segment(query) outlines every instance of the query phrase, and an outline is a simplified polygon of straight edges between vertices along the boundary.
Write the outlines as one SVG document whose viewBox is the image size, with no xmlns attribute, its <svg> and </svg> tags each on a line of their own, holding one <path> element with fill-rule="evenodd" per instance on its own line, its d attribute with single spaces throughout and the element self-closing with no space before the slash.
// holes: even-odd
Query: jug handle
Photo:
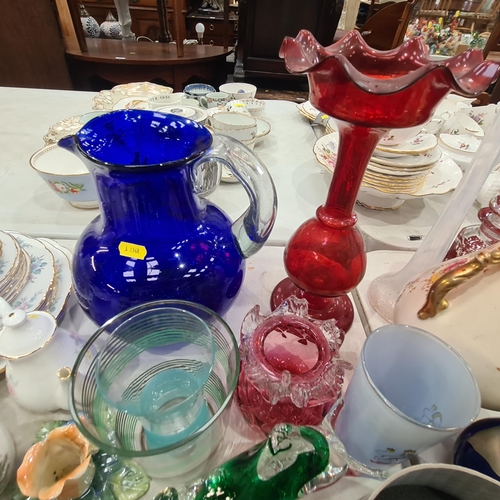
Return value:
<svg viewBox="0 0 500 500">
<path fill-rule="evenodd" d="M 239 251 L 244 258 L 248 258 L 259 250 L 267 240 L 276 221 L 277 207 L 277 197 L 275 187 L 271 177 L 267 169 L 254 153 L 238 141 L 228 136 L 220 135 L 214 136 L 212 146 L 194 167 L 193 171 L 202 163 L 215 160 L 223 163 L 235 176 L 243 186 L 246 191 L 250 201 L 250 207 L 232 224 L 232 232 L 238 246 Z"/>
</svg>

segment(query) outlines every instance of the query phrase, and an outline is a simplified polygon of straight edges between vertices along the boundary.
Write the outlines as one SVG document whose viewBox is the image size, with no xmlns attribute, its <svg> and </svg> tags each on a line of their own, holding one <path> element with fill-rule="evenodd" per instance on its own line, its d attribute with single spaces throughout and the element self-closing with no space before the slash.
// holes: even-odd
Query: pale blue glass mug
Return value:
<svg viewBox="0 0 500 500">
<path fill-rule="evenodd" d="M 169 305 L 143 310 L 123 321 L 108 324 L 109 339 L 98 355 L 96 374 L 97 389 L 106 403 L 117 410 L 137 417 L 142 423 L 147 444 L 150 449 L 173 445 L 201 429 L 211 418 L 204 396 L 204 388 L 213 368 L 215 348 L 213 334 L 204 319 L 178 305 Z"/>
</svg>

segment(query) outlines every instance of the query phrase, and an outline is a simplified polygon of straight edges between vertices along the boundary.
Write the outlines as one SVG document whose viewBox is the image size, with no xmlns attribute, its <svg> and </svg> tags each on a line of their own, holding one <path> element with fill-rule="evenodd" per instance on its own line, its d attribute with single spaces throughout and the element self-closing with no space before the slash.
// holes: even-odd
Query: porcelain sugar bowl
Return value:
<svg viewBox="0 0 500 500">
<path fill-rule="evenodd" d="M 9 392 L 19 405 L 31 411 L 38 412 L 45 412 L 60 409 L 69 410 L 68 396 L 69 380 L 71 369 L 79 351 L 79 338 L 62 329 L 57 328 L 56 320 L 48 313 L 37 311 L 27 313 L 21 310 L 13 310 L 7 302 L 0 298 L 0 314 L 4 326 L 0 330 L 0 357 L 7 359 L 6 378 Z"/>
</svg>

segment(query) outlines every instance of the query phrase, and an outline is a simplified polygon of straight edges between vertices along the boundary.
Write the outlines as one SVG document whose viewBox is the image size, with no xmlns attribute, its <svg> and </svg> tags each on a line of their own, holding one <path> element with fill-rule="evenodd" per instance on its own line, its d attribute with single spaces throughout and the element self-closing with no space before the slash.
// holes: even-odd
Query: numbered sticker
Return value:
<svg viewBox="0 0 500 500">
<path fill-rule="evenodd" d="M 119 253 L 122 256 L 135 259 L 144 260 L 147 254 L 147 250 L 145 246 L 130 243 L 126 242 L 121 242 L 118 247 Z"/>
</svg>

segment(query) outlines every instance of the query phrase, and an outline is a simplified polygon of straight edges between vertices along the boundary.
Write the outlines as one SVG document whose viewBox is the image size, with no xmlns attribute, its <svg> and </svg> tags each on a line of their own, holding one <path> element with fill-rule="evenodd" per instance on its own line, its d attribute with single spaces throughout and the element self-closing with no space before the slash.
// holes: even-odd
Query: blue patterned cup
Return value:
<svg viewBox="0 0 500 500">
<path fill-rule="evenodd" d="M 189 98 L 193 98 L 199 101 L 201 97 L 205 97 L 208 94 L 216 91 L 216 89 L 210 85 L 201 83 L 192 84 L 188 85 L 184 88 L 184 92 Z"/>
</svg>

